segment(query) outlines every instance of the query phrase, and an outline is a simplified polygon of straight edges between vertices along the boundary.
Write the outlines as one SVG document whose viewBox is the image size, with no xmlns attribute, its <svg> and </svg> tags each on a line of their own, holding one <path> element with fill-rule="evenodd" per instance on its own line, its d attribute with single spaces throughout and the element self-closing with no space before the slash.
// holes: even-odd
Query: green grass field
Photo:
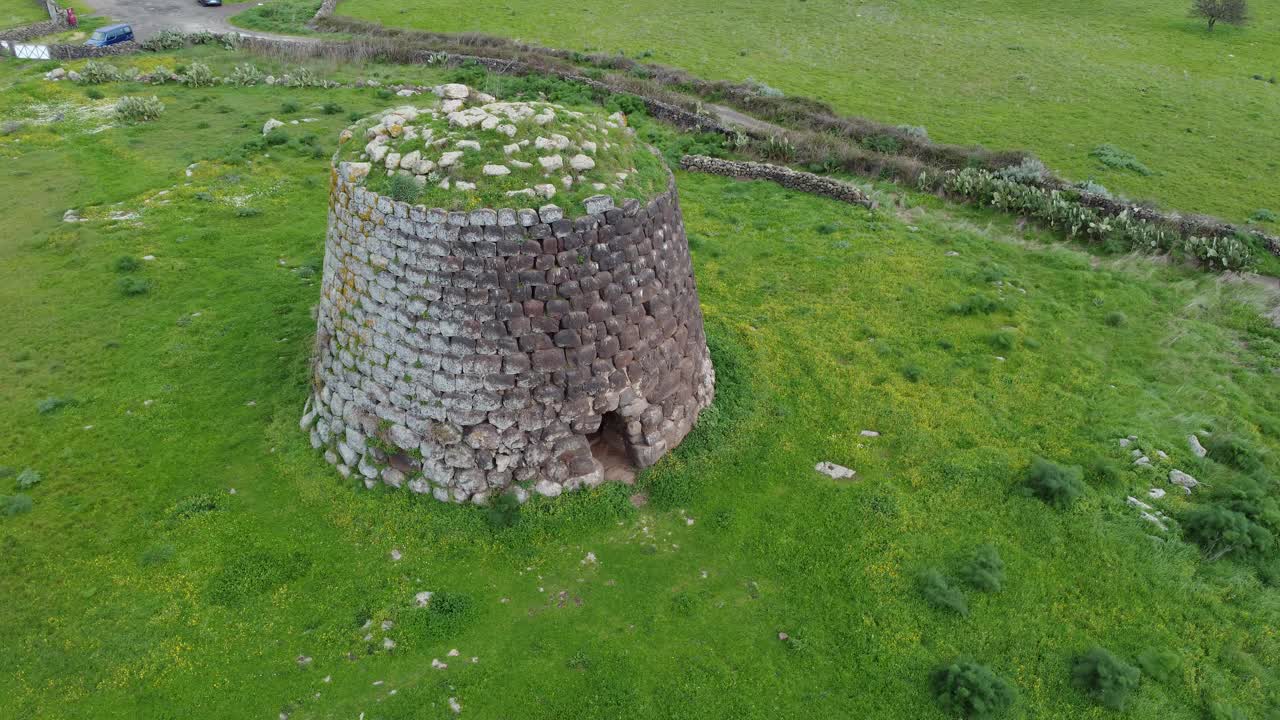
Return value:
<svg viewBox="0 0 1280 720">
<path fill-rule="evenodd" d="M 887 122 L 925 127 L 934 140 L 1033 150 L 1052 167 L 1077 181 L 1093 178 L 1114 191 L 1186 211 L 1218 214 L 1239 222 L 1258 209 L 1278 205 L 1273 180 L 1280 170 L 1280 84 L 1280 1 L 1251 0 L 1254 22 L 1244 29 L 1220 26 L 1211 33 L 1186 15 L 1189 2 L 1178 0 L 1061 3 L 1042 0 L 982 0 L 962 4 L 925 0 L 892 3 L 836 0 L 689 2 L 673 5 L 665 0 L 626 2 L 545 0 L 517 3 L 478 3 L 467 0 L 343 0 L 337 13 L 400 27 L 443 31 L 480 31 L 568 49 L 616 52 L 690 70 L 704 77 L 740 81 L 752 78 L 785 92 L 825 100 L 843 112 Z M 1129 151 L 1151 170 L 1151 175 L 1103 167 L 1089 153 L 1103 143 Z"/>
<path fill-rule="evenodd" d="M 1184 438 L 1196 429 L 1235 435 L 1265 456 L 1257 477 L 1274 476 L 1280 443 L 1280 333 L 1259 314 L 1277 300 L 1251 285 L 1136 257 L 1099 258 L 993 215 L 914 196 L 875 212 L 758 183 L 676 173 L 719 382 L 717 400 L 682 447 L 628 487 L 614 485 L 526 506 L 512 527 L 492 527 L 483 510 L 343 483 L 299 432 L 326 220 L 328 157 L 349 120 L 398 102 L 372 90 L 49 84 L 39 78 L 51 65 L 0 65 L 4 219 L 0 233 L 0 452 L 5 496 L 25 467 L 40 472 L 29 512 L 0 516 L 0 718 L 446 718 L 453 698 L 465 718 L 944 718 L 927 693 L 929 671 L 958 655 L 983 661 L 1017 688 L 1016 718 L 1117 718 L 1071 685 L 1071 658 L 1097 643 L 1130 660 L 1149 649 L 1173 652 L 1177 667 L 1165 680 L 1143 679 L 1123 718 L 1272 718 L 1280 709 L 1280 603 L 1274 571 L 1252 561 L 1206 561 L 1197 547 L 1141 519 L 1124 497 L 1137 495 L 1177 519 L 1212 492 L 1147 499 L 1175 466 L 1224 491 L 1240 479 L 1222 454 L 1193 458 Z M 950 575 L 979 544 L 995 544 L 1008 567 L 1002 593 L 966 591 L 968 616 L 930 606 L 917 591 L 917 575 L 933 566 Z M 1087 466 L 1085 497 L 1060 511 L 1020 491 L 1034 455 Z M 121 126 L 108 112 L 116 97 L 156 94 L 168 107 L 155 122 Z M 325 77 L 440 82 L 435 69 L 317 67 Z M 175 67 L 201 57 L 221 75 L 246 57 L 204 49 L 136 61 Z M 284 145 L 257 146 L 266 118 L 291 120 Z M 823 460 L 857 469 L 855 482 L 835 483 L 812 469 Z M 1135 434 L 1155 466 L 1137 467 L 1116 439 Z M 670 144 L 671 132 L 635 117 L 642 138 Z M 651 501 L 638 510 L 627 499 L 639 488 Z M 422 590 L 437 593 L 425 609 L 413 599 Z M 71 207 L 86 221 L 63 222 Z"/>
<path fill-rule="evenodd" d="M 0 0 L 0 29 L 33 23 L 48 19 L 47 13 L 42 3 L 35 2 L 35 0 Z"/>
</svg>

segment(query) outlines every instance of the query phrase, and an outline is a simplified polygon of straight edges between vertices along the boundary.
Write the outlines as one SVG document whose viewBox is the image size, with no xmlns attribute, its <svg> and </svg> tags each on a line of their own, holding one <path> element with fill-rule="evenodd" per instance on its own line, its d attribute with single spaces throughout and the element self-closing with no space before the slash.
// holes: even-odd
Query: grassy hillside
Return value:
<svg viewBox="0 0 1280 720">
<path fill-rule="evenodd" d="M 961 4 L 926 0 L 887 3 L 843 0 L 722 1 L 696 0 L 675 5 L 667 1 L 540 0 L 518 3 L 476 3 L 469 0 L 343 0 L 337 12 L 394 26 L 506 35 L 557 47 L 622 53 L 688 69 L 707 77 L 741 81 L 750 77 L 782 91 L 822 99 L 842 111 L 894 123 L 924 126 L 935 140 L 1032 150 L 1069 177 L 1082 180 L 1092 177 L 1113 190 L 1186 210 L 1219 214 L 1238 221 L 1277 203 L 1271 180 L 1280 170 L 1280 123 L 1280 84 L 1280 0 L 1252 0 L 1255 22 L 1243 29 L 1220 26 L 1212 33 L 1187 16 L 1188 1 L 1176 0 L 1063 3 L 1040 0 L 978 0 Z M 1150 168 L 1150 175 L 1104 167 L 1089 153 L 1102 144 L 1116 145 Z"/>
<path fill-rule="evenodd" d="M 32 0 L 0 0 L 0 29 L 47 20 L 48 16 L 43 5 Z"/>
<path fill-rule="evenodd" d="M 929 671 L 958 655 L 979 659 L 1017 687 L 1016 718 L 1116 717 L 1071 685 L 1071 658 L 1097 644 L 1130 661 L 1149 650 L 1170 652 L 1174 669 L 1162 680 L 1144 677 L 1124 717 L 1198 720 L 1211 710 L 1260 719 L 1280 707 L 1280 608 L 1274 570 L 1247 557 L 1210 562 L 1179 534 L 1177 519 L 1243 480 L 1232 464 L 1266 452 L 1254 476 L 1273 477 L 1280 443 L 1280 334 L 1259 316 L 1261 290 L 1141 259 L 1092 257 L 991 215 L 916 197 L 878 213 L 757 183 L 677 174 L 719 381 L 717 401 L 684 445 L 629 488 L 615 485 L 526 506 L 513 526 L 493 525 L 482 510 L 343 483 L 299 432 L 325 227 L 328 157 L 348 120 L 398 102 L 384 91 L 44 83 L 41 66 L 0 64 L 4 222 L 0 238 L 0 462 L 6 496 L 26 467 L 42 476 L 0 520 L 0 718 L 223 717 L 372 718 L 449 717 L 451 698 L 465 718 L 943 718 L 927 693 Z M 954 577 L 979 544 L 994 544 L 1008 568 L 1003 592 L 983 593 L 962 584 L 968 615 L 932 606 L 918 592 L 918 575 L 932 567 Z M 1086 467 L 1084 497 L 1061 511 L 1021 491 L 1034 455 Z M 122 94 L 158 96 L 168 107 L 157 121 L 123 126 L 108 111 Z M 322 75 L 440 82 L 433 69 L 318 68 Z M 1146 497 L 1176 467 L 1215 486 L 1191 496 Z M 1239 443 L 1195 459 L 1184 438 L 1199 429 Z M 1137 495 L 1173 518 L 1162 532 L 1124 502 Z M 823 460 L 857 469 L 856 481 L 837 484 L 812 469 Z M 1155 463 L 1138 467 L 1116 440 L 1133 434 Z M 288 122 L 279 144 L 261 145 L 261 123 L 273 116 Z M 199 53 L 221 75 L 246 58 L 211 50 Z M 642 137 L 666 143 L 670 134 L 637 118 Z M 192 62 L 192 53 L 145 58 L 172 67 Z M 628 500 L 639 489 L 650 499 L 641 509 Z"/>
</svg>

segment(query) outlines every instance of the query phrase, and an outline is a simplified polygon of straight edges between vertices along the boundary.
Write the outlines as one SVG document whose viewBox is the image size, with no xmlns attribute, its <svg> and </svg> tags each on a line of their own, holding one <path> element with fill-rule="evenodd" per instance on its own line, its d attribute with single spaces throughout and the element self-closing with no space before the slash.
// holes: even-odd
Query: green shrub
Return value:
<svg viewBox="0 0 1280 720">
<path fill-rule="evenodd" d="M 267 146 L 279 146 L 287 144 L 290 140 L 290 137 L 285 129 L 281 127 L 274 128 L 260 139 Z"/>
<path fill-rule="evenodd" d="M 963 580 L 976 589 L 987 592 L 1000 592 L 1005 578 L 1004 564 L 997 550 L 994 546 L 987 544 L 978 547 L 972 556 L 962 569 L 960 575 Z"/>
<path fill-rule="evenodd" d="M 164 112 L 165 106 L 156 96 L 145 97 L 131 96 L 120 97 L 115 106 L 115 113 L 120 119 L 132 122 L 143 122 L 157 119 Z"/>
<path fill-rule="evenodd" d="M 14 516 L 30 512 L 33 508 L 33 499 L 23 493 L 11 496 L 0 496 L 0 512 L 7 516 Z"/>
<path fill-rule="evenodd" d="M 216 495 L 205 493 L 190 496 L 182 499 L 169 508 L 165 516 L 171 521 L 182 521 L 206 513 L 213 512 L 221 509 L 221 499 Z"/>
<path fill-rule="evenodd" d="M 149 292 L 151 284 L 148 280 L 134 277 L 126 277 L 120 279 L 117 283 L 118 290 L 125 296 L 138 296 L 143 295 Z"/>
<path fill-rule="evenodd" d="M 292 114 L 298 112 L 300 108 L 299 104 L 293 100 L 285 100 L 281 105 L 280 109 L 283 114 Z"/>
<path fill-rule="evenodd" d="M 240 605 L 258 596 L 305 575 L 310 571 L 312 560 L 301 552 L 282 553 L 277 551 L 251 550 L 229 560 L 215 573 L 206 589 L 210 601 L 216 604 L 231 607 Z"/>
<path fill-rule="evenodd" d="M 404 202 L 414 202 L 419 196 L 421 191 L 414 178 L 406 174 L 396 173 L 389 178 L 386 187 L 385 194 L 394 200 Z"/>
<path fill-rule="evenodd" d="M 75 400 L 72 398 L 49 397 L 42 400 L 37 403 L 37 409 L 38 413 L 43 415 L 53 413 L 65 407 L 75 404 Z"/>
<path fill-rule="evenodd" d="M 153 35 L 142 43 L 142 49 L 154 52 L 178 49 L 186 46 L 186 38 L 182 33 L 170 30 L 161 30 Z"/>
<path fill-rule="evenodd" d="M 330 101 L 323 104 L 321 108 L 322 113 L 330 115 L 341 113 L 344 108 L 338 103 Z"/>
<path fill-rule="evenodd" d="M 1207 438 L 1204 442 L 1209 458 L 1248 473 L 1256 472 L 1264 468 L 1261 454 L 1253 444 L 1238 436 L 1228 433 L 1215 433 Z"/>
<path fill-rule="evenodd" d="M 922 595 L 928 603 L 942 609 L 948 609 L 963 615 L 968 615 L 969 609 L 962 591 L 958 588 L 938 570 L 931 568 L 920 574 L 919 581 L 919 588 Z"/>
<path fill-rule="evenodd" d="M 490 525 L 495 528 L 504 528 L 513 526 L 518 522 L 521 505 L 513 493 L 503 493 L 494 499 L 486 511 L 486 517 Z M 299 268 L 301 270 L 311 268 Z M 314 269 L 311 274 L 314 275 Z"/>
<path fill-rule="evenodd" d="M 236 209 L 235 216 L 239 218 L 247 218 L 260 216 L 261 212 L 259 209 L 251 207 L 241 207 Z"/>
<path fill-rule="evenodd" d="M 930 676 L 931 690 L 935 700 L 945 713 L 966 718 L 993 718 L 1007 711 L 1013 704 L 1016 698 L 1013 686 L 987 667 L 972 661 L 961 660 L 936 669 Z"/>
<path fill-rule="evenodd" d="M 186 68 L 186 72 L 180 76 L 180 81 L 184 84 L 190 87 L 209 87 L 215 85 L 216 79 L 208 66 L 199 62 L 193 62 Z"/>
<path fill-rule="evenodd" d="M 1099 196 L 1105 198 L 1110 199 L 1114 196 L 1105 186 L 1092 180 L 1087 180 L 1076 185 L 1076 188 L 1081 192 Z"/>
<path fill-rule="evenodd" d="M 913 383 L 918 382 L 923 376 L 923 370 L 918 365 L 912 364 L 902 367 L 902 374 L 904 378 Z"/>
<path fill-rule="evenodd" d="M 1031 464 L 1026 482 L 1028 490 L 1045 502 L 1059 509 L 1065 509 L 1077 500 L 1085 491 L 1082 468 L 1078 466 L 1062 466 L 1040 457 L 1036 457 Z"/>
<path fill-rule="evenodd" d="M 1140 162 L 1130 153 L 1110 144 L 1103 144 L 1096 147 L 1090 152 L 1090 156 L 1095 158 L 1103 165 L 1111 169 L 1128 170 L 1144 175 L 1151 175 L 1152 171 L 1146 166 Z"/>
<path fill-rule="evenodd" d="M 1249 218 L 1250 221 L 1259 223 L 1264 222 L 1269 223 L 1273 223 L 1280 221 L 1280 217 L 1277 213 L 1265 208 L 1260 208 L 1252 213 Z"/>
<path fill-rule="evenodd" d="M 1179 659 L 1177 654 L 1168 650 L 1147 649 L 1137 657 L 1137 663 L 1143 674 L 1150 677 L 1159 682 L 1164 683 L 1174 678 L 1179 667 Z"/>
<path fill-rule="evenodd" d="M 1215 560 L 1230 552 L 1240 556 L 1265 556 L 1274 545 L 1274 537 L 1270 531 L 1245 513 L 1216 504 L 1197 507 L 1185 513 L 1181 519 L 1185 537 L 1201 546 L 1209 560 Z"/>
<path fill-rule="evenodd" d="M 1095 701 L 1110 709 L 1122 710 L 1132 692 L 1137 689 L 1142 672 L 1137 668 L 1117 658 L 1108 651 L 1100 647 L 1094 647 L 1074 660 L 1072 668 L 1072 681 L 1075 686 Z"/>
<path fill-rule="evenodd" d="M 114 269 L 118 272 L 132 272 L 138 269 L 141 265 L 139 260 L 131 256 L 120 256 L 114 263 Z"/>
<path fill-rule="evenodd" d="M 39 472 L 31 468 L 26 468 L 16 477 L 16 485 L 19 490 L 27 490 L 41 482 L 42 478 Z"/>
<path fill-rule="evenodd" d="M 95 87 L 91 87 L 85 92 L 86 96 L 90 99 L 97 100 L 101 99 L 105 96 L 103 92 Z"/>
<path fill-rule="evenodd" d="M 945 310 L 951 314 L 964 315 L 992 314 L 1001 308 L 999 302 L 991 297 L 979 294 L 974 294 L 962 302 L 949 304 Z"/>
<path fill-rule="evenodd" d="M 861 144 L 870 151 L 886 154 L 895 154 L 901 151 L 901 141 L 891 135 L 884 134 L 867 136 L 861 140 Z"/>
<path fill-rule="evenodd" d="M 236 66 L 229 77 L 232 84 L 243 87 L 256 85 L 262 82 L 263 75 L 259 69 L 252 63 L 243 63 Z"/>
<path fill-rule="evenodd" d="M 1107 314 L 1105 318 L 1105 322 L 1108 326 L 1115 327 L 1121 327 L 1127 324 L 1127 317 L 1124 313 L 1117 311 L 1112 312 Z"/>
<path fill-rule="evenodd" d="M 1043 182 L 1048 176 L 1048 171 L 1042 161 L 1033 157 L 1024 157 L 1018 165 L 1004 167 L 997 171 L 996 175 L 1002 179 L 1023 184 L 1033 184 Z"/>
<path fill-rule="evenodd" d="M 143 566 L 151 566 L 165 563 L 172 559 L 175 554 L 175 549 L 173 545 L 165 544 L 150 548 L 143 552 L 139 559 L 139 564 Z"/>
<path fill-rule="evenodd" d="M 476 605 L 471 596 L 465 593 L 446 591 L 437 591 L 430 599 L 425 608 L 412 607 L 400 612 L 397 621 L 407 641 L 427 641 L 438 640 L 453 636 L 462 631 L 477 613 Z"/>
<path fill-rule="evenodd" d="M 112 64 L 90 60 L 79 72 L 79 82 L 83 84 L 99 84 L 118 81 L 122 78 L 119 70 Z"/>
</svg>

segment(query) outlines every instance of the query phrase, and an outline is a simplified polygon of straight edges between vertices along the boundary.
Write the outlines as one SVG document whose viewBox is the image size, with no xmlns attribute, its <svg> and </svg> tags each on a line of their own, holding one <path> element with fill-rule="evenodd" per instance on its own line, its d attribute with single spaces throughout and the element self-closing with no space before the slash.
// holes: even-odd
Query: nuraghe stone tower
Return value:
<svg viewBox="0 0 1280 720">
<path fill-rule="evenodd" d="M 675 184 L 665 166 L 634 138 L 622 114 L 579 112 L 548 103 L 503 103 L 459 85 L 444 85 L 427 106 L 390 110 L 344 130 L 332 170 L 328 228 L 313 370 L 313 389 L 301 425 L 342 475 L 431 494 L 443 501 L 483 503 L 505 491 L 524 501 L 531 490 L 548 496 L 605 481 L 601 446 L 623 451 L 635 467 L 646 467 L 680 443 L 712 399 L 714 380 Z M 501 205 L 542 204 L 538 209 L 507 209 Z"/>
</svg>

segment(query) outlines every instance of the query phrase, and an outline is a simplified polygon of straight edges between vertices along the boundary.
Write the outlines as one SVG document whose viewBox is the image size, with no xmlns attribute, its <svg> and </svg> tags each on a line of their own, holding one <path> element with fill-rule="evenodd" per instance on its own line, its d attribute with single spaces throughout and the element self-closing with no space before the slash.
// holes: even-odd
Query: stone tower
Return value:
<svg viewBox="0 0 1280 720">
<path fill-rule="evenodd" d="M 679 444 L 713 396 L 714 379 L 674 180 L 661 164 L 657 193 L 615 201 L 614 195 L 638 194 L 634 178 L 652 167 L 620 115 L 605 118 L 544 103 L 499 103 L 460 86 L 442 86 L 433 108 L 399 108 L 347 129 L 332 168 L 328 229 L 313 367 L 313 390 L 301 425 L 340 473 L 433 495 L 443 501 L 482 503 L 507 490 L 523 501 L 530 490 L 550 496 L 607 479 L 601 453 L 622 452 L 635 467 L 647 467 Z M 446 209 L 496 197 L 530 199 L 540 195 L 583 208 L 574 213 L 548 201 L 536 209 Z M 505 145 L 504 157 L 486 153 L 489 142 Z M 570 129 L 558 133 L 548 114 L 562 118 Z M 481 167 L 466 169 L 469 151 Z M 409 188 L 410 201 L 391 199 Z"/>
</svg>

